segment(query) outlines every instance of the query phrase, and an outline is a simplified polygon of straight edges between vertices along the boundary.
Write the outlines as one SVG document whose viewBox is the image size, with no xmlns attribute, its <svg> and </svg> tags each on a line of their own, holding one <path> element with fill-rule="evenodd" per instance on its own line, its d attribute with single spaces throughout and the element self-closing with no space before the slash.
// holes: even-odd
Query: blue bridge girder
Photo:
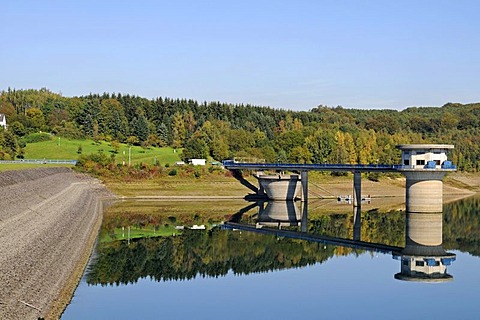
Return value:
<svg viewBox="0 0 480 320">
<path fill-rule="evenodd" d="M 235 162 L 232 160 L 227 160 L 222 162 L 226 169 L 233 170 L 239 169 L 258 170 L 273 170 L 304 171 L 329 171 L 352 172 L 397 172 L 402 170 L 405 166 L 399 165 L 371 164 L 303 164 L 281 163 L 243 163 Z"/>
<path fill-rule="evenodd" d="M 393 254 L 400 255 L 404 248 L 402 247 L 391 246 L 383 244 L 366 242 L 362 241 L 318 235 L 309 233 L 289 230 L 275 229 L 266 227 L 256 228 L 255 226 L 242 223 L 226 222 L 220 227 L 224 230 L 227 229 L 233 230 L 235 229 L 258 233 L 276 235 L 274 236 L 304 240 L 326 244 L 347 247 L 355 249 L 367 250 L 389 254 Z"/>
</svg>

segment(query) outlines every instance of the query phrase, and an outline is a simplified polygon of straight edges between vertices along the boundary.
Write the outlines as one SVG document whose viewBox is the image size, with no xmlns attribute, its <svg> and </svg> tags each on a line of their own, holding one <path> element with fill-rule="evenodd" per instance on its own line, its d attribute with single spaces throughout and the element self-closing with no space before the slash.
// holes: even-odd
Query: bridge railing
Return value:
<svg viewBox="0 0 480 320">
<path fill-rule="evenodd" d="M 371 164 L 305 164 L 283 163 L 255 163 L 237 162 L 233 160 L 225 160 L 222 162 L 225 167 L 242 167 L 246 168 L 250 167 L 261 168 L 259 167 L 272 168 L 286 168 L 290 167 L 310 169 L 320 168 L 331 169 L 339 168 L 350 169 L 356 169 L 354 168 L 363 169 L 396 169 L 403 166 L 399 165 Z"/>
<path fill-rule="evenodd" d="M 283 163 L 255 163 L 237 162 L 233 160 L 225 160 L 221 163 L 228 169 L 230 168 L 245 169 L 259 169 L 282 170 L 308 170 L 351 171 L 359 170 L 360 171 L 370 171 L 368 170 L 377 171 L 399 171 L 413 169 L 415 169 L 410 166 L 397 164 L 393 165 L 385 164 L 305 164 Z M 445 160 L 441 167 L 441 170 L 456 170 L 456 166 Z M 434 170 L 440 170 L 436 168 L 425 168 L 422 165 L 421 169 Z"/>
</svg>

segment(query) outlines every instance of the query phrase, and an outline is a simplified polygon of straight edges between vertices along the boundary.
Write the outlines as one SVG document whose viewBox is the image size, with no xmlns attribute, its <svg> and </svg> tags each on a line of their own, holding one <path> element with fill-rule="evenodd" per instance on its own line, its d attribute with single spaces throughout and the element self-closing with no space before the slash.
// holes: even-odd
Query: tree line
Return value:
<svg viewBox="0 0 480 320">
<path fill-rule="evenodd" d="M 398 163 L 400 154 L 394 145 L 406 143 L 446 143 L 456 145 L 450 157 L 460 170 L 476 172 L 480 169 L 480 103 L 466 104 L 448 103 L 441 107 L 412 107 L 401 111 L 393 110 L 362 110 L 320 105 L 308 111 L 296 111 L 242 104 L 234 104 L 218 102 L 200 102 L 189 99 L 175 99 L 163 97 L 148 99 L 133 95 L 116 93 L 92 94 L 76 97 L 64 97 L 45 88 L 38 90 L 18 90 L 10 89 L 0 92 L 0 112 L 7 116 L 9 130 L 0 134 L 0 158 L 21 156 L 22 138 L 31 133 L 40 131 L 71 138 L 91 138 L 95 140 L 114 141 L 145 146 L 169 146 L 183 149 L 183 158 L 210 158 L 220 160 L 235 157 L 244 157 L 264 159 L 268 162 L 394 164 Z"/>
</svg>

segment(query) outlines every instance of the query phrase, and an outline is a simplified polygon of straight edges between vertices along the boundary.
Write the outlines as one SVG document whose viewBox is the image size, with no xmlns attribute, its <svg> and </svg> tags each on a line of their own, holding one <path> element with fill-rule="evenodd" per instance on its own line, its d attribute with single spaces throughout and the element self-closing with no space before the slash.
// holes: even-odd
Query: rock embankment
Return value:
<svg viewBox="0 0 480 320">
<path fill-rule="evenodd" d="M 20 171 L 0 172 L 0 186 L 1 190 L 0 205 L 0 319 L 37 319 L 38 317 L 55 318 L 62 312 L 71 295 L 87 261 L 101 222 L 101 197 L 112 196 L 99 181 L 88 176 L 77 174 L 67 168 L 44 168 Z"/>
</svg>

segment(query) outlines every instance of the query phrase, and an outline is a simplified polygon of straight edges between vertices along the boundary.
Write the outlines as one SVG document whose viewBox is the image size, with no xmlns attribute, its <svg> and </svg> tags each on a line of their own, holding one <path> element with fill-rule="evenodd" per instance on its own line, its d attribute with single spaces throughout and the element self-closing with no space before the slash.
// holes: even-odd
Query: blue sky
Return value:
<svg viewBox="0 0 480 320">
<path fill-rule="evenodd" d="M 88 93 L 121 92 L 152 98 L 160 96 L 237 103 L 245 103 L 297 110 L 308 110 L 321 104 L 348 108 L 403 109 L 410 106 L 440 106 L 447 102 L 480 102 L 479 80 L 480 70 L 480 1 L 353 1 L 252 1 L 248 0 L 236 1 L 45 1 L 4 1 L 0 13 L 0 90 L 11 88 L 48 88 L 65 96 L 83 95 Z"/>
</svg>

